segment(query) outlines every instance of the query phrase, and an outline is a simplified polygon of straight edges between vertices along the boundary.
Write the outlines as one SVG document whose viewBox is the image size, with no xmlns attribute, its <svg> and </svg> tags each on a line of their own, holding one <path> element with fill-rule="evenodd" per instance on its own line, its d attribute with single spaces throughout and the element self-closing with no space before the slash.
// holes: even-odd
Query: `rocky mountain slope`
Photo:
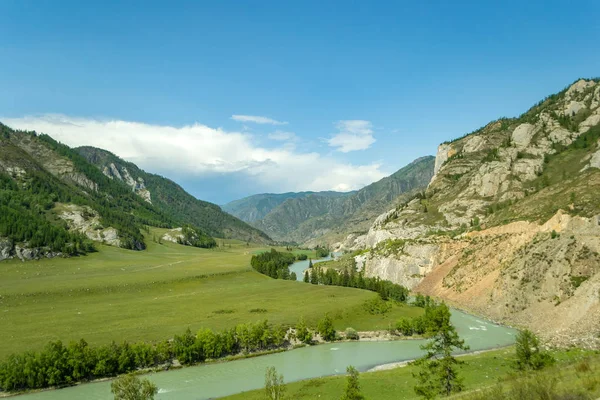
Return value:
<svg viewBox="0 0 600 400">
<path fill-rule="evenodd" d="M 270 210 L 261 218 L 253 221 L 252 225 L 267 233 L 276 240 L 314 245 L 331 241 L 343 237 L 350 232 L 366 231 L 376 216 L 394 204 L 400 196 L 408 196 L 424 189 L 433 175 L 434 157 L 421 157 L 390 176 L 367 186 L 358 191 L 349 193 L 323 192 L 290 195 L 286 194 L 274 199 L 281 202 Z"/>
<path fill-rule="evenodd" d="M 597 196 L 600 185 L 600 86 L 599 80 L 579 80 L 561 92 L 546 98 L 518 118 L 497 120 L 470 134 L 439 146 L 435 164 L 435 174 L 425 193 L 379 216 L 366 235 L 350 235 L 337 246 L 347 249 L 365 249 L 355 259 L 368 276 L 379 276 L 408 286 L 420 292 L 441 297 L 460 307 L 503 322 L 531 328 L 552 343 L 560 345 L 576 344 L 591 347 L 600 347 L 600 203 Z"/>
<path fill-rule="evenodd" d="M 289 199 L 299 199 L 314 195 L 321 197 L 329 197 L 333 198 L 351 195 L 356 192 L 345 192 L 325 191 L 317 192 L 307 191 L 305 192 L 292 192 L 277 194 L 271 193 L 257 194 L 241 199 L 233 201 L 223 205 L 223 210 L 239 218 L 244 221 L 251 223 L 262 219 L 274 209 Z"/>
<path fill-rule="evenodd" d="M 196 199 L 173 181 L 158 175 L 145 172 L 132 163 L 125 161 L 105 150 L 87 146 L 74 149 L 82 156 L 101 171 L 107 177 L 111 180 L 127 186 L 135 193 L 159 210 L 173 219 L 197 226 L 211 236 L 223 238 L 231 238 L 258 243 L 267 243 L 271 240 L 266 234 L 231 215 L 225 212 L 215 204 Z"/>
<path fill-rule="evenodd" d="M 134 250 L 143 250 L 145 246 L 143 231 L 149 226 L 174 228 L 184 227 L 184 244 L 205 247 L 215 246 L 215 241 L 207 233 L 229 235 L 244 233 L 244 226 L 248 235 L 239 234 L 242 240 L 256 235 L 266 241 L 268 237 L 209 203 L 198 202 L 206 218 L 188 219 L 185 214 L 190 209 L 185 207 L 188 194 L 170 181 L 161 185 L 157 184 L 157 193 L 150 193 L 156 181 L 168 181 L 148 174 L 134 177 L 127 171 L 121 170 L 121 179 L 105 175 L 76 151 L 55 141 L 51 137 L 30 132 L 16 131 L 0 124 L 0 260 L 16 257 L 26 259 L 82 254 L 94 250 L 94 241 Z M 144 178 L 148 181 L 149 190 L 145 187 Z M 137 173 L 137 169 L 130 168 L 132 172 Z M 172 211 L 168 206 L 171 199 Z M 216 232 L 218 225 L 223 229 Z M 170 196 L 165 200 L 163 194 Z"/>
</svg>

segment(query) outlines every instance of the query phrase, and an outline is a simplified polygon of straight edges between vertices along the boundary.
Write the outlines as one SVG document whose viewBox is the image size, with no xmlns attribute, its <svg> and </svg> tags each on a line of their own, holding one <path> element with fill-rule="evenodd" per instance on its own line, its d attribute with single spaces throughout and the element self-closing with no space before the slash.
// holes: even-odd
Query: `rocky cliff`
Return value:
<svg viewBox="0 0 600 400">
<path fill-rule="evenodd" d="M 596 194 L 600 188 L 600 85 L 597 80 L 579 80 L 561 92 L 545 99 L 517 118 L 497 120 L 470 134 L 439 146 L 432 180 L 424 193 L 379 216 L 366 235 L 351 235 L 336 246 L 343 249 L 368 249 L 356 260 L 369 276 L 379 276 L 408 286 L 416 291 L 442 298 L 460 307 L 507 323 L 531 328 L 552 343 L 560 345 L 576 344 L 591 347 L 600 347 L 600 206 Z"/>
</svg>

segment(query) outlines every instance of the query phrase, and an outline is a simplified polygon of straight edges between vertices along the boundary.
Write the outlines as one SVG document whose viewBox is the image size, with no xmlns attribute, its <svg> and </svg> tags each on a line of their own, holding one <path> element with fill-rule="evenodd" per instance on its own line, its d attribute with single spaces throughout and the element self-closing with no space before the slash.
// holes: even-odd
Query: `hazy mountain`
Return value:
<svg viewBox="0 0 600 400">
<path fill-rule="evenodd" d="M 223 205 L 223 209 L 233 215 L 247 222 L 254 222 L 263 218 L 272 210 L 284 202 L 289 199 L 295 199 L 304 198 L 313 195 L 332 198 L 348 196 L 355 192 L 344 192 L 326 191 L 318 192 L 306 191 L 304 192 L 291 192 L 279 194 L 267 193 L 254 195 L 241 199 L 233 201 Z"/>
<path fill-rule="evenodd" d="M 407 195 L 425 188 L 433 175 L 434 165 L 434 156 L 420 158 L 393 174 L 367 186 L 358 191 L 349 193 L 321 192 L 290 193 L 279 195 L 263 194 L 232 202 L 226 206 L 234 215 L 244 218 L 276 240 L 302 243 L 328 235 L 337 235 L 366 229 L 380 213 L 394 206 L 399 196 Z"/>
</svg>

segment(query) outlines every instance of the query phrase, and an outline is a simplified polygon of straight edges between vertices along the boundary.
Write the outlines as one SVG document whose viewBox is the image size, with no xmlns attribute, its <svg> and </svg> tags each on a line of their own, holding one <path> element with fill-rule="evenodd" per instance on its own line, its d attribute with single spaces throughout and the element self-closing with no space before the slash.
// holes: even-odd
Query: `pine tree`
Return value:
<svg viewBox="0 0 600 400">
<path fill-rule="evenodd" d="M 414 387 L 415 393 L 428 399 L 432 399 L 439 395 L 448 396 L 456 392 L 460 392 L 463 388 L 462 380 L 458 376 L 456 366 L 463 363 L 451 355 L 454 349 L 468 350 L 469 349 L 459 337 L 454 327 L 450 321 L 450 312 L 448 307 L 443 303 L 432 310 L 432 317 L 436 321 L 432 339 L 425 345 L 420 347 L 427 352 L 425 356 L 414 363 L 422 368 L 420 372 L 414 375 L 417 379 L 419 383 Z"/>
<path fill-rule="evenodd" d="M 304 281 L 305 283 L 309 283 L 310 281 L 309 270 L 306 270 L 304 273 Z"/>
<path fill-rule="evenodd" d="M 516 340 L 516 352 L 517 360 L 516 365 L 517 369 L 524 370 L 529 369 L 538 370 L 544 368 L 545 366 L 553 364 L 555 361 L 553 357 L 549 354 L 541 351 L 539 340 L 530 330 L 519 331 Z"/>
<path fill-rule="evenodd" d="M 347 371 L 348 375 L 347 379 L 347 383 L 344 395 L 341 398 L 341 400 L 364 400 L 365 398 L 360 391 L 360 387 L 358 379 L 359 375 L 358 371 L 352 366 L 348 366 Z"/>
</svg>

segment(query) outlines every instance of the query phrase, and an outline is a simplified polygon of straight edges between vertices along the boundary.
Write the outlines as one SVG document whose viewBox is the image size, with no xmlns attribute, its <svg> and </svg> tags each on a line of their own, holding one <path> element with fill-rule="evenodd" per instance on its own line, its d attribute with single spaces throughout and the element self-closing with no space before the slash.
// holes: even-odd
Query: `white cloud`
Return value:
<svg viewBox="0 0 600 400">
<path fill-rule="evenodd" d="M 287 122 L 278 121 L 267 117 L 262 116 L 240 115 L 232 115 L 230 119 L 240 122 L 247 122 L 259 124 L 280 125 L 287 125 Z"/>
<path fill-rule="evenodd" d="M 244 174 L 260 188 L 270 188 L 277 191 L 324 190 L 353 190 L 380 179 L 386 175 L 379 164 L 357 165 L 341 162 L 331 157 L 324 157 L 315 152 L 301 153 L 286 145 L 271 150 L 254 145 L 252 136 L 241 132 L 230 132 L 200 124 L 179 127 L 155 125 L 117 120 L 103 120 L 78 118 L 61 115 L 46 115 L 33 117 L 13 118 L 0 118 L 7 125 L 17 129 L 26 129 L 45 133 L 70 146 L 90 145 L 108 150 L 148 171 L 168 175 L 188 175 L 200 178 L 216 174 Z"/>
<path fill-rule="evenodd" d="M 268 134 L 268 138 L 272 140 L 279 141 L 295 141 L 297 138 L 295 134 L 296 133 L 276 130 L 275 132 Z"/>
<path fill-rule="evenodd" d="M 376 141 L 373 135 L 372 125 L 370 121 L 360 120 L 342 120 L 335 125 L 339 132 L 326 141 L 332 147 L 341 152 L 347 153 L 348 152 L 367 149 Z"/>
</svg>

